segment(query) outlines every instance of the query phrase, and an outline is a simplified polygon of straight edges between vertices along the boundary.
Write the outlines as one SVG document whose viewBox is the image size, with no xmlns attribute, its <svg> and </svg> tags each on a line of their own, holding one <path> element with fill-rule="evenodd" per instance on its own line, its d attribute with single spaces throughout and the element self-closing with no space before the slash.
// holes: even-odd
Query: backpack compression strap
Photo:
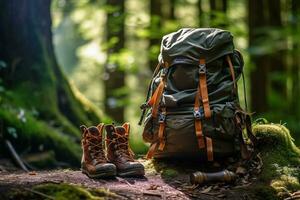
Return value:
<svg viewBox="0 0 300 200">
<path fill-rule="evenodd" d="M 211 112 L 209 104 L 208 93 L 207 89 L 206 70 L 205 59 L 200 59 L 199 64 L 199 82 L 197 91 L 195 97 L 194 111 L 195 123 L 195 130 L 198 142 L 198 145 L 200 149 L 205 148 L 204 138 L 202 130 L 202 126 L 201 121 L 204 118 L 210 118 L 211 116 Z M 211 138 L 209 137 L 205 137 L 206 146 L 207 154 L 208 161 L 213 161 L 213 143 Z M 203 111 L 201 113 L 200 106 L 200 95 L 203 107 Z"/>
<path fill-rule="evenodd" d="M 210 118 L 211 116 L 211 112 L 209 104 L 208 93 L 207 87 L 206 72 L 206 68 L 205 59 L 200 59 L 199 64 L 199 86 L 200 92 L 198 89 L 198 93 L 200 93 L 202 102 L 203 103 L 204 113 L 205 118 Z"/>
<path fill-rule="evenodd" d="M 152 107 L 152 113 L 151 113 L 153 118 L 157 118 L 158 114 L 159 103 L 161 99 L 165 87 L 166 81 L 166 76 L 168 69 L 168 65 L 166 62 L 166 65 L 161 75 L 161 79 L 159 84 L 149 101 L 148 100 L 147 104 Z M 163 108 L 161 109 L 161 113 L 159 113 L 159 120 L 158 141 L 154 143 L 152 143 L 150 148 L 146 156 L 147 160 L 148 159 L 152 158 L 156 149 L 157 145 L 159 145 L 158 148 L 158 150 L 162 151 L 164 149 L 165 145 L 165 141 L 164 134 L 165 126 L 166 110 L 167 109 Z"/>
<path fill-rule="evenodd" d="M 162 151 L 164 149 L 165 145 L 165 141 L 164 132 L 166 124 L 165 125 L 166 115 L 166 108 L 162 108 L 162 110 L 160 114 L 159 113 L 159 118 L 158 123 L 159 121 L 158 137 L 158 141 L 152 143 L 147 153 L 146 158 L 148 159 L 152 158 L 156 150 L 158 144 L 158 150 Z"/>
<path fill-rule="evenodd" d="M 237 88 L 236 84 L 236 80 L 235 76 L 234 69 L 231 59 L 229 55 L 227 55 L 226 58 L 227 61 L 229 66 L 231 75 L 233 80 L 234 87 L 235 91 Z"/>
<path fill-rule="evenodd" d="M 162 74 L 160 76 L 160 82 L 158 86 L 152 96 L 146 104 L 152 107 L 152 115 L 155 119 L 157 116 L 159 104 L 160 101 L 165 87 L 166 81 L 166 76 L 168 69 L 168 64 L 163 70 Z"/>
</svg>

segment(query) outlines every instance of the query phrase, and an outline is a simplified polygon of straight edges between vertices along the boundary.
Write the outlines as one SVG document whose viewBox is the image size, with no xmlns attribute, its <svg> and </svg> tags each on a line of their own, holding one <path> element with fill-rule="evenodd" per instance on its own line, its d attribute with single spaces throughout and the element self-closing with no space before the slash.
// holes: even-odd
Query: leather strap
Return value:
<svg viewBox="0 0 300 200">
<path fill-rule="evenodd" d="M 161 96 L 162 96 L 165 85 L 165 82 L 164 77 L 161 77 L 161 80 L 159 84 L 154 93 L 148 102 L 148 105 L 152 106 L 152 115 L 155 119 L 157 116 L 159 103 Z"/>
<path fill-rule="evenodd" d="M 159 138 L 159 145 L 158 149 L 161 151 L 164 149 L 165 145 L 164 135 L 165 123 L 161 123 L 159 126 L 159 130 L 158 134 Z"/>
<path fill-rule="evenodd" d="M 163 150 L 165 146 L 165 141 L 164 132 L 166 124 L 165 125 L 166 108 L 162 108 L 162 110 L 160 114 L 159 121 L 158 139 L 159 140 L 151 144 L 151 147 L 150 147 L 146 156 L 147 159 L 151 159 L 153 156 L 156 150 L 158 144 L 158 150 L 163 151 Z"/>
<path fill-rule="evenodd" d="M 257 146 L 258 141 L 255 135 L 253 134 L 252 129 L 251 123 L 251 119 L 249 114 L 247 114 L 245 120 L 246 125 L 246 129 L 247 135 L 251 141 L 254 147 Z"/>
<path fill-rule="evenodd" d="M 159 142 L 154 142 L 156 143 L 152 143 L 146 155 L 146 159 L 151 159 L 153 156 L 157 147 L 158 143 Z"/>
<path fill-rule="evenodd" d="M 229 55 L 227 55 L 226 58 L 227 61 L 230 69 L 230 71 L 232 78 L 234 86 L 234 90 L 235 89 L 237 88 L 236 84 L 236 80 L 235 76 L 234 69 L 231 59 Z"/>
<path fill-rule="evenodd" d="M 158 109 L 160 100 L 164 90 L 165 86 L 165 79 L 168 68 L 164 68 L 164 69 L 160 77 L 161 79 L 159 84 L 152 96 L 147 103 L 148 105 L 152 106 L 152 115 L 155 119 L 157 117 Z"/>
<path fill-rule="evenodd" d="M 164 108 L 162 108 L 162 112 L 161 115 L 165 118 L 160 121 L 159 122 L 158 139 L 159 137 L 159 145 L 158 149 L 161 151 L 163 151 L 163 150 L 165 146 L 164 129 L 165 131 L 165 123 L 166 109 Z"/>
<path fill-rule="evenodd" d="M 209 104 L 208 92 L 207 87 L 206 73 L 205 64 L 205 59 L 200 59 L 199 64 L 200 69 L 199 70 L 199 85 L 202 102 L 203 103 L 204 113 L 205 118 L 210 118 L 211 116 L 211 112 Z"/>
<path fill-rule="evenodd" d="M 201 119 L 199 119 L 195 118 L 195 131 L 198 143 L 198 145 L 200 149 L 205 148 L 204 138 L 203 135 L 202 128 Z M 200 109 L 200 101 L 199 97 L 200 95 L 200 91 L 199 86 L 195 95 L 194 112 L 197 113 L 195 112 L 200 112 L 199 107 Z"/>
<path fill-rule="evenodd" d="M 207 157 L 208 161 L 213 161 L 214 157 L 213 159 L 213 143 L 211 138 L 210 137 L 206 137 L 207 154 Z"/>
</svg>

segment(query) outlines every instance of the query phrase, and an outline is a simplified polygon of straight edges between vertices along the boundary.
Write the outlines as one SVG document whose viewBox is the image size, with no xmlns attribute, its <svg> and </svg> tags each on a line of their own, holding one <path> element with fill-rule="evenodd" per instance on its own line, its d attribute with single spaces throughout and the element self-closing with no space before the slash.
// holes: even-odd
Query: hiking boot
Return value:
<svg viewBox="0 0 300 200">
<path fill-rule="evenodd" d="M 133 156 L 135 156 L 129 146 L 128 139 L 129 141 L 129 123 L 126 123 L 122 126 L 106 125 L 105 127 L 107 134 L 107 156 L 108 160 L 116 165 L 117 169 L 117 174 L 124 177 L 127 176 L 143 176 L 145 172 L 144 171 L 144 166 L 140 163 L 134 160 Z"/>
<path fill-rule="evenodd" d="M 82 132 L 82 147 L 83 151 L 81 164 L 81 168 L 82 172 L 91 178 L 97 178 L 115 176 L 116 174 L 116 166 L 113 164 L 108 162 L 107 158 L 105 157 L 105 153 L 103 147 L 102 139 L 102 135 L 104 127 L 104 124 L 100 124 L 96 127 L 92 126 L 88 128 L 87 127 L 83 125 L 80 127 Z"/>
</svg>

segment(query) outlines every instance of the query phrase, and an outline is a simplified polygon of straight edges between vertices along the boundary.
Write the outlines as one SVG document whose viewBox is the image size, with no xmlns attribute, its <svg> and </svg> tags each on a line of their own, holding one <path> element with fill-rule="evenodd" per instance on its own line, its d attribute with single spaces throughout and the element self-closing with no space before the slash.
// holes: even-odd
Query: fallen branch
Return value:
<svg viewBox="0 0 300 200">
<path fill-rule="evenodd" d="M 13 146 L 9 140 L 5 140 L 5 144 L 14 160 L 18 165 L 20 167 L 24 170 L 24 171 L 29 172 L 28 168 L 26 167 L 21 159 L 15 150 Z"/>
<path fill-rule="evenodd" d="M 53 197 L 40 192 L 29 188 L 24 188 L 24 190 L 28 191 L 41 196 L 49 199 L 55 200 L 55 198 Z"/>
</svg>

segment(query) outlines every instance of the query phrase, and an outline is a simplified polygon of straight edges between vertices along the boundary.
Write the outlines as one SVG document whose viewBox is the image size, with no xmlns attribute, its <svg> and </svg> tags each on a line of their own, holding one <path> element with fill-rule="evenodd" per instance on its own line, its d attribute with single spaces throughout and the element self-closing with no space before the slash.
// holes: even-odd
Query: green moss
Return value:
<svg viewBox="0 0 300 200">
<path fill-rule="evenodd" d="M 263 162 L 263 169 L 261 175 L 259 176 L 259 180 L 264 183 L 271 186 L 275 190 L 280 197 L 283 193 L 296 191 L 300 189 L 299 178 L 300 171 L 298 167 L 300 163 L 300 150 L 296 147 L 290 134 L 288 129 L 284 126 L 280 124 L 258 124 L 253 127 L 254 134 L 258 137 L 260 142 L 258 147 L 260 151 Z"/>
<path fill-rule="evenodd" d="M 99 200 L 103 199 L 103 198 L 92 195 L 89 191 L 82 187 L 74 185 L 64 184 L 45 184 L 43 185 L 35 186 L 33 189 L 53 197 L 58 200 L 70 200 L 68 199 L 77 200 L 87 199 L 92 200 Z"/>
<path fill-rule="evenodd" d="M 67 118 L 60 113 L 56 106 L 56 102 L 55 95 L 50 92 L 53 91 L 49 88 L 39 92 L 38 88 L 32 88 L 33 92 L 26 92 L 30 86 L 31 83 L 24 83 L 21 87 L 16 88 L 12 91 L 7 91 L 3 100 L 1 107 L 5 107 L 9 109 L 18 109 L 16 108 L 22 109 L 27 112 L 34 112 L 33 114 L 46 121 L 51 122 L 51 126 L 53 126 L 68 135 L 73 136 L 78 138 L 80 135 L 79 129 L 73 126 Z"/>
<path fill-rule="evenodd" d="M 254 196 L 253 199 L 262 200 L 275 200 L 279 199 L 279 198 L 276 193 L 276 190 L 268 185 L 259 184 L 257 185 L 252 185 L 250 189 L 253 196 Z M 249 188 L 245 191 L 241 191 L 244 192 L 249 192 Z"/>
<path fill-rule="evenodd" d="M 100 123 L 99 120 L 104 114 L 100 111 L 101 110 L 97 107 L 90 101 L 76 88 L 74 84 L 70 83 L 69 83 L 71 90 L 73 93 L 76 99 L 81 105 L 84 111 L 84 114 L 87 115 L 91 122 L 92 120 L 93 124 L 87 124 L 90 125 L 94 125 Z"/>
<path fill-rule="evenodd" d="M 57 160 L 62 160 L 70 163 L 74 165 L 78 165 L 80 158 L 81 150 L 79 144 L 75 142 L 69 137 L 63 134 L 58 130 L 50 126 L 43 121 L 37 119 L 30 114 L 25 114 L 24 118 L 18 118 L 18 114 L 15 110 L 6 109 L 8 110 L 0 109 L 0 118 L 2 119 L 5 132 L 4 133 L 4 138 L 10 139 L 20 152 L 25 149 L 30 148 L 32 152 L 37 152 L 41 147 L 45 150 L 54 150 Z M 10 131 L 7 130 L 14 130 L 14 134 Z"/>
<path fill-rule="evenodd" d="M 163 169 L 161 175 L 165 178 L 172 178 L 178 176 L 179 174 L 177 170 L 169 168 L 165 168 L 167 169 Z"/>
<path fill-rule="evenodd" d="M 7 195 L 10 199 L 30 199 L 34 200 L 39 199 L 49 199 L 45 197 L 48 196 L 57 200 L 70 200 L 68 199 L 76 200 L 100 200 L 108 198 L 114 198 L 118 196 L 114 193 L 102 188 L 96 189 L 92 189 L 84 188 L 84 187 L 72 184 L 66 184 L 62 183 L 64 184 L 43 184 L 35 186 L 32 189 L 28 190 L 21 189 L 15 190 Z M 44 196 L 40 195 L 43 194 Z"/>
</svg>

